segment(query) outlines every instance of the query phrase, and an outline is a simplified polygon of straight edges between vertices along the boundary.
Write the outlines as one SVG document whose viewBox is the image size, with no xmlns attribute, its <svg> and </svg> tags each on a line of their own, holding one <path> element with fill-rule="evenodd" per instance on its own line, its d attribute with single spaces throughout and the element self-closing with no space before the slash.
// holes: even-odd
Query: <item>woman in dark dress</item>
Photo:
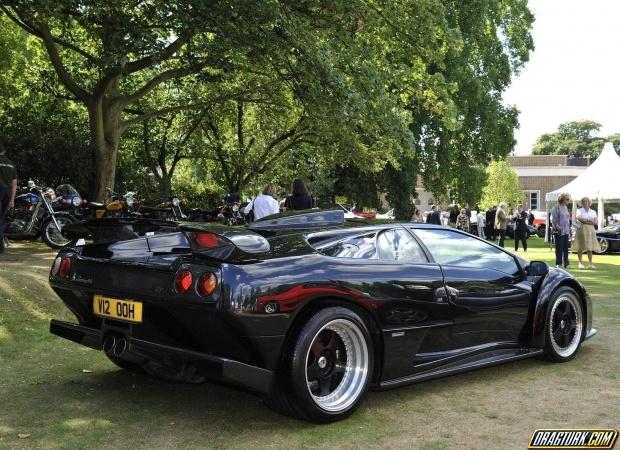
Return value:
<svg viewBox="0 0 620 450">
<path fill-rule="evenodd" d="M 307 188 L 304 183 L 301 179 L 295 179 L 292 184 L 291 189 L 292 193 L 287 197 L 284 206 L 286 210 L 303 210 L 312 208 L 312 199 Z"/>
</svg>

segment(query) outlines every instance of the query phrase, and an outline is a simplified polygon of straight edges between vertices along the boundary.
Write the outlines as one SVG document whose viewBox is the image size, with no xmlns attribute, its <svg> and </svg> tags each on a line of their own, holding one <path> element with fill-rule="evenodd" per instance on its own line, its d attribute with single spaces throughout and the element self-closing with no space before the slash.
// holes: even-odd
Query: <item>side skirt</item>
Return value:
<svg viewBox="0 0 620 450">
<path fill-rule="evenodd" d="M 496 351 L 490 352 L 447 365 L 441 366 L 437 368 L 396 379 L 380 382 L 376 388 L 378 390 L 385 390 L 402 386 L 434 379 L 500 364 L 502 363 L 534 357 L 543 353 L 543 349 L 507 349 L 509 350 Z"/>
</svg>

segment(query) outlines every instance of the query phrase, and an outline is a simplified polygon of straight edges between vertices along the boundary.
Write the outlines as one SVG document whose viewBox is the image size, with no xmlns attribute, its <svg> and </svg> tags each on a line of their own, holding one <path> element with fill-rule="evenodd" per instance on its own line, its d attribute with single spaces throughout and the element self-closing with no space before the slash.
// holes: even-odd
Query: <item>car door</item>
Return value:
<svg viewBox="0 0 620 450">
<path fill-rule="evenodd" d="M 517 346 L 526 322 L 531 301 L 531 287 L 514 257 L 503 250 L 482 240 L 455 230 L 443 229 L 415 229 L 414 233 L 424 244 L 436 262 L 440 264 L 442 270 L 449 301 L 453 314 L 452 339 L 455 347 L 468 354 L 477 351 L 484 351 L 494 347 Z"/>
<path fill-rule="evenodd" d="M 447 300 L 441 269 L 437 263 L 429 261 L 429 257 L 423 248 L 405 228 L 398 227 L 378 232 L 376 238 L 376 259 L 375 266 L 383 268 L 389 267 L 388 276 L 375 276 L 373 297 L 383 299 L 377 311 L 383 333 L 384 357 L 382 380 L 394 379 L 412 374 L 415 370 L 416 356 L 421 352 L 432 352 L 441 351 L 451 348 L 450 335 L 450 328 L 452 324 L 451 308 Z"/>
</svg>

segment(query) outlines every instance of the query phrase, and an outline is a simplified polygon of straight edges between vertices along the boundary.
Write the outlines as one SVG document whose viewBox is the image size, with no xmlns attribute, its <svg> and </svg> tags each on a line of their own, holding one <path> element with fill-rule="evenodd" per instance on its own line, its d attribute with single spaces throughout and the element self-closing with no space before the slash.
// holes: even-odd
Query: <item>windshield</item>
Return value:
<svg viewBox="0 0 620 450">
<path fill-rule="evenodd" d="M 56 189 L 56 195 L 59 196 L 74 196 L 78 195 L 79 197 L 79 193 L 72 185 L 68 184 L 62 184 L 64 185 L 59 185 Z"/>
</svg>

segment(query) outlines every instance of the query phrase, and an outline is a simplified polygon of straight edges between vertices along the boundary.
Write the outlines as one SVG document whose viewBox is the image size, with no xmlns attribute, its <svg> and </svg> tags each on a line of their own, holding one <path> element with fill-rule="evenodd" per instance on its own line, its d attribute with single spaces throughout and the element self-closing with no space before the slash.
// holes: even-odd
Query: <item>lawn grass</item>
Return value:
<svg viewBox="0 0 620 450">
<path fill-rule="evenodd" d="M 259 398 L 244 391 L 213 383 L 198 385 L 172 384 L 126 373 L 113 366 L 102 354 L 48 334 L 49 318 L 73 319 L 47 285 L 47 274 L 55 253 L 40 244 L 22 243 L 10 247 L 8 255 L 0 257 L 0 448 L 225 448 L 420 448 L 424 449 L 467 448 L 525 448 L 534 429 L 549 427 L 617 427 L 620 412 L 620 255 L 595 256 L 596 271 L 570 269 L 590 292 L 594 305 L 594 324 L 600 333 L 584 345 L 576 359 L 566 364 L 553 364 L 541 359 L 525 360 L 385 392 L 371 392 L 356 414 L 348 420 L 324 426 L 318 426 L 278 415 L 264 406 Z M 553 263 L 554 255 L 538 238 L 532 238 L 526 257 Z M 571 254 L 572 266 L 576 268 L 576 257 Z"/>
</svg>

